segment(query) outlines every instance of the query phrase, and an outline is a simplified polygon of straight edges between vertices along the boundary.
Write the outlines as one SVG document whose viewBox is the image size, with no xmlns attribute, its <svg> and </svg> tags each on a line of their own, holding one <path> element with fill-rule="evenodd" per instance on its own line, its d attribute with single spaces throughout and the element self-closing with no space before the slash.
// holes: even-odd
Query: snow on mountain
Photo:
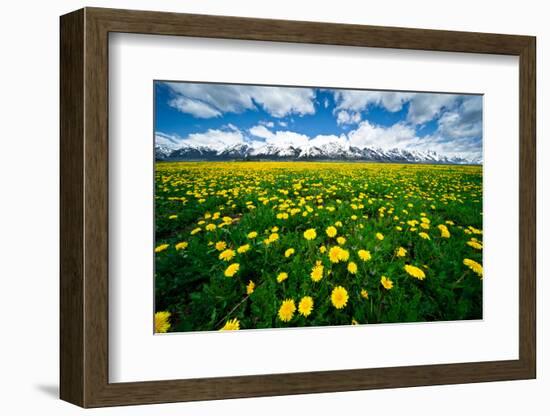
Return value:
<svg viewBox="0 0 550 416">
<path fill-rule="evenodd" d="M 321 136 L 320 139 L 310 140 L 307 144 L 299 145 L 286 142 L 276 144 L 255 141 L 251 143 L 241 143 L 228 145 L 224 147 L 200 145 L 189 143 L 183 140 L 177 141 L 158 132 L 155 137 L 155 156 L 157 160 L 183 161 L 189 160 L 325 160 L 371 161 L 378 162 L 427 163 L 454 164 L 481 164 L 481 158 L 471 159 L 441 155 L 433 151 L 424 152 L 415 150 L 397 149 L 386 149 L 366 147 L 362 148 L 350 146 L 348 141 L 334 136 Z"/>
<path fill-rule="evenodd" d="M 282 145 L 278 145 L 267 143 L 253 148 L 245 157 L 247 156 L 250 158 L 271 158 L 294 159 L 298 157 L 300 153 L 300 148 L 292 145 L 288 143 L 283 143 Z"/>
<path fill-rule="evenodd" d="M 162 133 L 155 133 L 155 155 L 156 159 L 164 160 L 169 158 L 172 152 L 176 150 L 182 146 L 181 142 L 177 141 L 176 139 L 171 136 L 166 135 Z"/>
</svg>

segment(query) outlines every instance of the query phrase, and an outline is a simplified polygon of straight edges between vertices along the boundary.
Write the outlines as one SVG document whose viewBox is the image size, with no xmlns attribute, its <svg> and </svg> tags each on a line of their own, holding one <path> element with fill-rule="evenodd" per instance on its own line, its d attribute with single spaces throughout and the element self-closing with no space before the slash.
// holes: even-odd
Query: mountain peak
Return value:
<svg viewBox="0 0 550 416">
<path fill-rule="evenodd" d="M 470 160 L 456 156 L 452 157 L 441 155 L 432 150 L 425 151 L 409 150 L 396 148 L 386 149 L 366 147 L 362 148 L 351 146 L 347 143 L 339 140 L 329 141 L 314 144 L 308 143 L 301 146 L 285 143 L 280 144 L 268 143 L 253 146 L 246 143 L 231 144 L 221 148 L 182 142 L 177 143 L 165 135 L 156 134 L 155 139 L 155 159 L 161 161 L 174 161 L 197 160 L 213 161 L 220 160 L 289 160 L 293 161 L 308 160 L 331 160 L 354 161 L 387 162 L 415 163 L 450 164 L 480 164 L 481 160 Z"/>
</svg>

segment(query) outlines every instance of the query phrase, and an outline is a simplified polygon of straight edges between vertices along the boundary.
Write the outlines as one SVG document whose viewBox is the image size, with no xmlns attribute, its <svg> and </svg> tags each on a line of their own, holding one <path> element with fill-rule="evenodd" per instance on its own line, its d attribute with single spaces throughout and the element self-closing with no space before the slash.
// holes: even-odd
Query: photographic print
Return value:
<svg viewBox="0 0 550 416">
<path fill-rule="evenodd" d="M 174 81 L 154 81 L 155 222 L 154 271 L 155 306 L 153 330 L 157 333 L 472 320 L 482 318 L 483 239 L 482 150 L 482 95 L 468 94 L 253 85 Z"/>
</svg>

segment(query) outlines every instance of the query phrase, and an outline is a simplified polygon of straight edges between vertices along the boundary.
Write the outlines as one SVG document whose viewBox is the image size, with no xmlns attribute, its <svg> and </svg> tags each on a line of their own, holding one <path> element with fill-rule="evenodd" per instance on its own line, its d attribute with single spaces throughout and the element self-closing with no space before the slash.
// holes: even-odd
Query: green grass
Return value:
<svg viewBox="0 0 550 416">
<path fill-rule="evenodd" d="M 194 163 L 157 163 L 155 196 L 156 247 L 168 243 L 167 249 L 155 253 L 155 311 L 170 311 L 170 331 L 218 330 L 230 319 L 238 319 L 241 329 L 262 328 L 360 324 L 475 319 L 482 318 L 482 279 L 462 262 L 467 258 L 482 264 L 482 251 L 467 244 L 473 237 L 482 243 L 482 168 L 474 166 L 408 165 L 352 163 L 274 162 L 198 162 Z M 279 320 L 278 311 L 284 299 L 293 299 L 297 306 L 302 296 L 311 296 L 314 301 L 313 313 L 305 317 L 296 312 L 288 323 Z M 327 252 L 338 243 L 324 232 L 326 228 L 339 222 L 338 235 L 347 238 L 341 247 L 349 252 L 349 260 L 332 264 Z M 235 250 L 241 245 L 250 244 L 250 251 L 237 255 L 229 262 L 220 260 L 214 244 L 222 241 Z M 344 286 L 349 296 L 346 306 L 338 310 L 331 302 L 331 292 L 335 286 Z M 426 277 L 420 280 L 408 275 L 403 268 L 406 263 L 422 268 Z M 324 277 L 317 283 L 309 275 L 317 260 L 324 266 Z M 223 273 L 230 263 L 239 263 L 239 271 L 231 278 Z M 267 245 L 263 242 L 272 232 L 272 227 L 278 227 L 279 239 Z M 429 229 L 409 225 L 408 221 L 421 221 L 423 217 L 429 221 Z M 359 249 L 369 250 L 372 258 L 364 263 L 357 255 Z M 390 278 L 395 285 L 389 291 L 379 283 L 382 276 Z M 317 236 L 312 242 L 304 239 L 303 232 L 315 228 Z M 358 271 L 354 276 L 347 271 L 348 261 L 357 263 Z M 276 279 L 279 272 L 288 272 L 288 279 L 279 284 Z M 450 238 L 443 238 L 438 225 L 446 225 Z M 255 291 L 248 296 L 246 287 L 250 280 L 255 283 Z M 408 251 L 405 257 L 396 257 L 398 246 Z M 286 259 L 284 251 L 294 247 L 295 254 Z M 175 245 L 181 242 L 189 244 L 185 249 L 177 250 Z M 256 239 L 246 238 L 250 231 L 259 232 Z M 206 231 L 207 224 L 215 224 L 216 230 Z M 368 300 L 361 296 L 361 289 L 368 291 Z M 427 232 L 429 239 L 420 238 L 419 232 Z M 385 235 L 383 240 L 376 239 L 376 232 Z M 277 218 L 277 214 L 288 214 L 288 219 Z M 326 253 L 320 253 L 321 246 L 328 248 Z M 198 228 L 202 229 L 192 236 L 191 231 Z"/>
</svg>

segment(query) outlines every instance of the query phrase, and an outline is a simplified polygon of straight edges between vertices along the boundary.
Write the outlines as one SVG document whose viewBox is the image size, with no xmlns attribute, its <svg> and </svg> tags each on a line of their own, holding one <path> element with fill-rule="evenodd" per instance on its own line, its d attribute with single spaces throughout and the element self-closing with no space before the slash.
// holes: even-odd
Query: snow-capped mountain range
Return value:
<svg viewBox="0 0 550 416">
<path fill-rule="evenodd" d="M 290 161 L 329 160 L 417 163 L 448 164 L 481 164 L 481 160 L 469 160 L 465 158 L 441 155 L 433 151 L 422 152 L 414 150 L 373 148 L 369 147 L 360 148 L 339 142 L 327 142 L 322 144 L 298 146 L 290 143 L 282 144 L 263 143 L 254 142 L 254 145 L 243 143 L 224 146 L 215 146 L 199 145 L 173 140 L 166 136 L 157 135 L 155 142 L 155 158 L 159 161 L 187 161 L 206 160 L 210 161 L 223 160 L 286 160 Z"/>
</svg>

